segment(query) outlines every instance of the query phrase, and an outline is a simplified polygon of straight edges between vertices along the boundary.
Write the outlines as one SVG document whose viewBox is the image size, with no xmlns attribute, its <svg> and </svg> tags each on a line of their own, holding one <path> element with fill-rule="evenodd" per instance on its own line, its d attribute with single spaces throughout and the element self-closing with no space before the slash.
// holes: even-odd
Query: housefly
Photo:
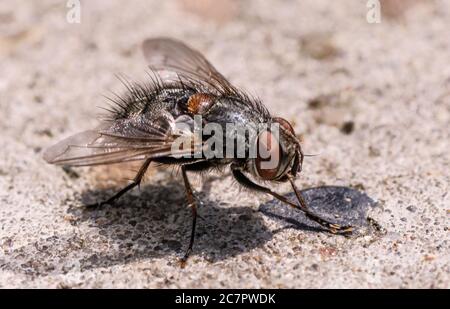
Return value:
<svg viewBox="0 0 450 309">
<path fill-rule="evenodd" d="M 44 154 L 44 159 L 49 163 L 67 166 L 91 166 L 141 160 L 142 165 L 131 183 L 106 200 L 95 206 L 112 203 L 128 191 L 139 185 L 146 171 L 152 162 L 167 165 L 175 165 L 180 167 L 186 191 L 187 201 L 193 216 L 190 242 L 182 261 L 186 261 L 190 254 L 194 243 L 197 212 L 197 203 L 188 176 L 188 172 L 200 172 L 229 167 L 236 181 L 248 189 L 265 193 L 297 209 L 332 233 L 351 233 L 352 227 L 333 223 L 316 215 L 310 210 L 294 182 L 296 176 L 300 173 L 304 157 L 301 146 L 290 123 L 283 118 L 271 116 L 266 107 L 259 101 L 234 86 L 208 62 L 202 54 L 179 41 L 167 38 L 154 38 L 143 41 L 143 52 L 152 73 L 147 84 L 124 81 L 128 92 L 114 99 L 106 116 L 97 128 L 79 133 L 64 140 L 49 148 Z M 269 183 L 290 182 L 298 202 L 290 200 L 257 182 Z M 214 147 L 208 149 L 211 132 L 201 131 L 210 124 L 217 125 L 225 131 Z M 227 127 L 231 124 L 254 128 L 264 125 L 256 134 L 237 134 Z M 230 147 L 238 145 L 244 151 L 227 151 Z M 223 150 L 232 155 L 219 156 L 217 150 Z M 257 151 L 250 154 L 251 145 L 257 145 Z M 278 127 L 277 132 L 266 125 Z M 275 164 L 266 165 L 269 161 Z"/>
</svg>

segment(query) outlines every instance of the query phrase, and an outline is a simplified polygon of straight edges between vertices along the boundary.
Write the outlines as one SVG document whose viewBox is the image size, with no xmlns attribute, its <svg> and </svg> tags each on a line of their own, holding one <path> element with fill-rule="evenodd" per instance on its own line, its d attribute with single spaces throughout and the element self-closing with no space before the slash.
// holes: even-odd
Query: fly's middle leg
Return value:
<svg viewBox="0 0 450 309">
<path fill-rule="evenodd" d="M 140 168 L 138 172 L 131 183 L 126 186 L 109 198 L 103 201 L 94 204 L 86 205 L 86 207 L 91 208 L 97 208 L 102 206 L 106 204 L 112 204 L 123 195 L 135 187 L 140 185 L 141 181 L 151 162 L 151 159 L 147 159 Z"/>
<path fill-rule="evenodd" d="M 197 206 L 193 191 L 186 173 L 186 168 L 187 167 L 183 166 L 181 168 L 184 182 L 186 191 L 186 195 L 189 207 L 190 207 L 192 211 L 192 215 L 193 219 L 192 224 L 190 240 L 189 245 L 185 253 L 185 254 L 181 260 L 181 266 L 184 267 L 186 262 L 190 255 L 192 251 L 193 245 L 194 244 L 197 214 Z"/>
</svg>

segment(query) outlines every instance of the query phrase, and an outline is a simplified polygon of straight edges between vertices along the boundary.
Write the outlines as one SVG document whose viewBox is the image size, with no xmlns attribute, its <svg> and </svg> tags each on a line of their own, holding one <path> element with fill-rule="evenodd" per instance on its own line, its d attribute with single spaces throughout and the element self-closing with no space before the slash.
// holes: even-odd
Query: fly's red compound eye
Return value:
<svg viewBox="0 0 450 309">
<path fill-rule="evenodd" d="M 271 180 L 276 178 L 282 154 L 281 147 L 278 141 L 273 134 L 269 131 L 264 131 L 258 136 L 257 148 L 257 156 L 255 160 L 256 169 L 258 174 L 262 179 L 267 180 Z"/>
</svg>

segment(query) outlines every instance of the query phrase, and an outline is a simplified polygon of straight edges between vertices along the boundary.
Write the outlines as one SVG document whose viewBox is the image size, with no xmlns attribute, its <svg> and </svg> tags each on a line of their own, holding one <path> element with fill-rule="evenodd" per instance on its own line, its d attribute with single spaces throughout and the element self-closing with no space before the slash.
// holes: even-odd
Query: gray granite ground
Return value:
<svg viewBox="0 0 450 309">
<path fill-rule="evenodd" d="M 66 1 L 6 1 L 0 2 L 0 287 L 300 287 L 432 287 L 449 288 L 449 220 L 450 28 L 450 1 L 427 1 L 385 1 L 381 24 L 369 24 L 366 20 L 367 9 L 364 1 L 210 1 L 82 1 L 81 24 L 66 23 Z M 180 176 L 170 170 L 151 169 L 144 186 L 123 198 L 116 208 L 110 206 L 90 212 L 83 209 L 83 203 L 106 196 L 131 176 L 135 165 L 67 170 L 45 164 L 42 158 L 42 149 L 70 134 L 95 126 L 97 107 L 107 104 L 102 94 L 123 89 L 113 74 L 122 73 L 137 79 L 145 79 L 145 63 L 138 47 L 142 39 L 153 36 L 169 36 L 185 40 L 202 51 L 234 83 L 260 96 L 273 113 L 295 122 L 295 128 L 303 136 L 305 152 L 320 155 L 307 158 L 298 185 L 305 188 L 326 185 L 348 186 L 363 191 L 379 203 L 370 214 L 387 230 L 385 235 L 368 234 L 349 238 L 292 226 L 291 222 L 267 215 L 268 197 L 241 191 L 228 173 L 194 181 L 198 195 L 203 201 L 194 254 L 185 268 L 181 270 L 177 262 L 187 244 L 190 227 L 190 211 L 186 208 Z M 275 189 L 285 194 L 291 191 L 286 184 Z"/>
</svg>

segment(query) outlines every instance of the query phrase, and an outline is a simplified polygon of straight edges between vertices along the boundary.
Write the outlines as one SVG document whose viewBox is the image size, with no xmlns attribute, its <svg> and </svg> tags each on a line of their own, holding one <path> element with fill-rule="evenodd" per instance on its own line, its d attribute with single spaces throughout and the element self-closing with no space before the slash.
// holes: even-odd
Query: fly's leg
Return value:
<svg viewBox="0 0 450 309">
<path fill-rule="evenodd" d="M 305 202 L 299 193 L 295 190 L 296 195 L 299 199 L 301 206 L 293 203 L 283 196 L 278 194 L 274 192 L 268 188 L 261 186 L 253 182 L 243 174 L 241 170 L 237 167 L 232 166 L 232 170 L 234 178 L 242 185 L 248 188 L 263 192 L 271 195 L 294 208 L 298 209 L 304 212 L 307 217 L 314 221 L 318 223 L 332 233 L 336 233 L 347 234 L 352 232 L 353 228 L 350 226 L 342 226 L 338 224 L 330 222 L 326 220 L 321 218 L 310 211 Z"/>
<path fill-rule="evenodd" d="M 294 204 L 290 206 L 300 209 L 305 213 L 307 217 L 315 221 L 321 225 L 327 228 L 330 232 L 335 233 L 340 233 L 345 234 L 353 232 L 353 227 L 349 226 L 344 226 L 334 223 L 332 223 L 326 220 L 321 218 L 310 211 L 310 209 L 307 204 L 303 197 L 296 187 L 292 176 L 288 176 L 289 181 L 290 181 L 295 194 L 301 206 Z"/>
<path fill-rule="evenodd" d="M 195 199 L 192 188 L 189 182 L 186 171 L 186 167 L 182 166 L 181 168 L 184 182 L 185 186 L 188 205 L 191 208 L 192 212 L 193 219 L 192 224 L 191 235 L 189 245 L 185 253 L 185 254 L 181 260 L 181 266 L 184 267 L 187 260 L 192 251 L 193 246 L 195 237 L 195 233 L 197 214 L 197 207 Z"/>
<path fill-rule="evenodd" d="M 140 185 L 141 182 L 143 177 L 151 162 L 151 159 L 147 159 L 140 168 L 138 172 L 131 183 L 126 186 L 109 198 L 105 200 L 98 203 L 87 205 L 86 206 L 86 207 L 91 208 L 95 208 L 100 207 L 106 204 L 111 204 L 113 203 L 123 195 L 135 187 Z"/>
</svg>

